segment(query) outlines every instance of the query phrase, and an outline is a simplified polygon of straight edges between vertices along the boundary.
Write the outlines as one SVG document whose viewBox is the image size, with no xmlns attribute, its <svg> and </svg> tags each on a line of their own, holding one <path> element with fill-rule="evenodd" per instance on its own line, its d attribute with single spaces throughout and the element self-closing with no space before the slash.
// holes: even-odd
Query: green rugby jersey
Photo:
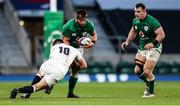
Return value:
<svg viewBox="0 0 180 106">
<path fill-rule="evenodd" d="M 147 15 L 143 20 L 139 20 L 136 18 L 134 18 L 133 23 L 133 27 L 135 31 L 136 32 L 138 37 L 139 37 L 139 48 L 140 50 L 144 50 L 144 46 L 149 43 L 153 41 L 154 39 L 155 41 L 156 36 L 154 32 L 155 30 L 161 26 L 158 20 L 150 15 Z M 155 46 L 157 47 L 160 45 Z"/>
<path fill-rule="evenodd" d="M 79 45 L 77 43 L 77 38 L 88 36 L 91 36 L 95 31 L 94 25 L 91 21 L 87 19 L 86 23 L 84 27 L 80 27 L 77 23 L 76 25 L 75 19 L 73 19 L 69 20 L 63 27 L 63 31 L 62 29 L 63 36 L 68 37 L 66 38 L 70 38 L 69 43 L 70 41 L 70 45 L 76 48 L 79 48 Z"/>
</svg>

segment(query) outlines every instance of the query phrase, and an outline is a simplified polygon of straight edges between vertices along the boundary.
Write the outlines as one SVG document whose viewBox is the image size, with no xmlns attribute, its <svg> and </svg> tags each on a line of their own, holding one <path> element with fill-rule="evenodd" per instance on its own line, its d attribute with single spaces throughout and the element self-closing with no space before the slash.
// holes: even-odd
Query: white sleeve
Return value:
<svg viewBox="0 0 180 106">
<path fill-rule="evenodd" d="M 76 60 L 79 60 L 83 58 L 81 54 L 78 53 L 77 57 L 76 55 Z"/>
</svg>

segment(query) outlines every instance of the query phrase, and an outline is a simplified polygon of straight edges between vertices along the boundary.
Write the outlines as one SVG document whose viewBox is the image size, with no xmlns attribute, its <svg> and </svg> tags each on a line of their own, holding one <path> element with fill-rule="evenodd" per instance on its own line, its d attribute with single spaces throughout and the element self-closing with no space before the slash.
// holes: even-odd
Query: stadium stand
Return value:
<svg viewBox="0 0 180 106">
<path fill-rule="evenodd" d="M 17 20 L 17 16 L 13 14 L 13 9 L 9 1 L 7 0 L 8 1 L 3 1 L 5 2 L 1 5 L 0 16 L 1 20 L 0 21 L 1 26 L 0 29 L 0 45 L 1 47 L 0 52 L 1 56 L 0 57 L 1 73 L 4 74 L 13 74 L 11 73 L 13 70 L 14 74 L 15 74 L 25 69 L 30 72 L 24 72 L 27 73 L 31 73 L 31 67 L 29 70 L 30 62 L 31 62 L 30 57 L 30 49 L 26 46 L 30 46 L 27 37 L 25 37 L 25 40 L 23 34 L 27 35 L 26 34 L 22 28 L 23 27 L 20 27 L 19 23 Z"/>
<path fill-rule="evenodd" d="M 75 9 L 79 8 L 83 8 L 87 10 L 88 14 L 88 18 L 94 22 L 95 26 L 98 36 L 98 41 L 95 47 L 89 50 L 85 50 L 85 57 L 87 61 L 89 66 L 87 70 L 80 73 L 95 74 L 99 73 L 102 74 L 110 74 L 114 73 L 121 74 L 134 74 L 133 70 L 133 66 L 134 56 L 137 49 L 136 41 L 131 44 L 129 49 L 125 52 L 121 50 L 120 46 L 121 42 L 125 40 L 127 36 L 129 30 L 131 26 L 131 22 L 134 17 L 133 7 L 137 0 L 112 0 L 95 0 L 78 0 L 63 0 L 64 4 L 65 20 L 66 21 L 73 17 L 73 13 Z M 180 74 L 180 59 L 179 57 L 180 49 L 177 49 L 177 47 L 180 43 L 177 38 L 179 28 L 178 26 L 180 23 L 177 19 L 180 18 L 180 8 L 179 4 L 180 4 L 178 0 L 153 0 L 150 2 L 142 0 L 138 0 L 138 2 L 143 2 L 147 4 L 148 12 L 158 18 L 162 24 L 165 30 L 167 36 L 164 42 L 163 56 L 161 57 L 159 62 L 155 69 L 155 73 L 164 75 L 167 74 Z M 6 57 L 12 57 L 16 53 L 16 59 L 12 59 L 12 62 L 9 64 L 15 64 L 16 66 L 25 64 L 23 65 L 27 66 L 32 65 L 29 57 L 35 57 L 35 65 L 38 66 L 42 63 L 43 59 L 42 57 L 43 47 L 43 25 L 42 27 L 43 21 L 43 17 L 39 16 L 34 18 L 28 16 L 25 18 L 31 20 L 37 23 L 36 19 L 40 22 L 40 26 L 36 24 L 39 28 L 39 33 L 33 34 L 38 30 L 32 30 L 25 29 L 31 34 L 30 36 L 35 39 L 35 43 L 32 50 L 28 47 L 28 52 L 31 53 L 33 49 L 36 53 L 32 56 L 30 56 L 19 41 L 17 36 L 13 36 L 14 32 L 6 32 L 11 34 L 12 39 L 0 42 L 1 43 L 8 42 L 14 46 L 10 47 L 15 50 L 12 52 L 8 52 L 6 56 L 1 56 L 1 58 Z M 0 23 L 4 24 L 6 22 L 1 20 L 0 19 Z M 0 62 L 5 62 L 5 59 L 1 59 Z M 3 31 L 0 35 L 5 35 Z M 34 26 L 35 24 L 31 24 L 30 27 Z M 0 54 L 3 54 L 2 49 Z M 17 60 L 24 62 L 17 62 Z M 20 57 L 17 56 L 22 56 L 22 60 Z M 2 11 L 2 16 L 4 15 Z"/>
<path fill-rule="evenodd" d="M 1 20 L 0 23 L 1 24 L 0 31 L 1 33 L 0 34 L 1 40 L 0 38 L 1 46 L 1 63 L 2 61 L 1 65 L 6 66 L 26 66 L 27 64 L 27 63 L 24 56 L 23 55 L 22 51 L 21 51 L 19 46 L 13 33 L 11 30 L 10 25 L 9 27 L 8 21 L 5 17 L 2 11 L 1 10 L 0 15 Z"/>
<path fill-rule="evenodd" d="M 130 45 L 125 54 L 123 51 L 119 51 L 117 47 L 115 46 L 120 44 L 118 43 L 121 42 L 126 39 L 128 32 L 131 27 L 132 23 L 132 19 L 134 18 L 134 5 L 138 2 L 142 2 L 146 4 L 148 9 L 148 13 L 149 13 L 156 17 L 161 22 L 163 27 L 164 27 L 165 31 L 167 37 L 163 43 L 164 44 L 163 49 L 163 54 L 158 64 L 155 69 L 155 73 L 160 74 L 166 74 L 179 73 L 180 69 L 178 68 L 178 64 L 176 65 L 175 63 L 179 63 L 179 57 L 180 49 L 177 49 L 177 44 L 178 46 L 180 42 L 176 39 L 179 32 L 177 31 L 179 30 L 178 26 L 180 23 L 180 21 L 176 19 L 179 18 L 180 14 L 180 2 L 177 0 L 152 0 L 151 2 L 142 0 L 114 0 L 113 2 L 110 0 L 96 0 L 96 4 L 99 10 L 100 23 L 104 24 L 103 28 L 108 32 L 107 36 L 115 38 L 121 37 L 120 41 L 118 40 L 120 39 L 109 39 L 113 45 L 114 49 L 120 54 L 120 60 L 118 64 L 117 62 L 116 71 L 118 73 L 125 73 L 132 74 L 134 57 L 134 53 L 136 53 L 137 48 L 136 44 L 138 43 L 136 39 L 133 44 Z"/>
<path fill-rule="evenodd" d="M 144 2 L 147 6 L 148 10 L 148 14 L 149 13 L 156 17 L 161 23 L 164 28 L 167 36 L 169 37 L 165 39 L 164 44 L 164 53 L 180 53 L 180 49 L 177 49 L 176 47 L 177 43 L 179 46 L 180 42 L 176 39 L 174 39 L 178 33 L 179 28 L 178 27 L 180 23 L 180 21 L 175 19 L 179 19 L 180 17 L 180 4 L 178 0 L 172 0 L 174 1 L 168 0 L 153 0 L 150 2 L 141 0 L 137 2 Z M 132 22 L 131 22 L 134 17 L 133 9 L 134 3 L 135 5 L 137 1 L 135 0 L 134 1 L 128 0 L 121 0 L 123 1 L 118 0 L 114 0 L 113 2 L 110 0 L 97 0 L 97 4 L 99 7 L 101 11 L 105 21 L 107 22 L 109 26 L 108 28 L 112 30 L 112 33 L 109 35 L 121 35 L 126 37 L 130 28 L 131 28 Z M 117 45 L 117 41 L 113 41 L 113 45 Z M 136 51 L 132 51 L 133 54 Z M 167 35 L 172 35 L 170 36 Z"/>
</svg>

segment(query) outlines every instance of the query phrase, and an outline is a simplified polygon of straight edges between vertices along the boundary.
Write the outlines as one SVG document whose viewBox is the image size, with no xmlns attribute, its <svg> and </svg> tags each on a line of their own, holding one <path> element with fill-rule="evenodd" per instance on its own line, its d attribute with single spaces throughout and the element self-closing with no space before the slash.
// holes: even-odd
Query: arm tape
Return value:
<svg viewBox="0 0 180 106">
<path fill-rule="evenodd" d="M 157 40 L 156 39 L 152 42 L 153 44 L 155 46 L 159 44 Z"/>
</svg>

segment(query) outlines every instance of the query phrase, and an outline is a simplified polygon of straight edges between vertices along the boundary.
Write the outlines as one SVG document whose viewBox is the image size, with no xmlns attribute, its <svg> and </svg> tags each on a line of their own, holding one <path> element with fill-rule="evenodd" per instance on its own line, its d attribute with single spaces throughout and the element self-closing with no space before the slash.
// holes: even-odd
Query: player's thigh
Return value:
<svg viewBox="0 0 180 106">
<path fill-rule="evenodd" d="M 154 68 L 155 67 L 157 62 L 156 61 L 147 59 L 144 65 L 144 72 L 148 74 L 148 73 L 152 73 Z"/>
<path fill-rule="evenodd" d="M 53 69 L 52 71 L 53 68 L 51 64 L 50 65 L 47 61 L 43 63 L 39 69 L 38 73 L 40 76 L 44 76 L 49 74 L 52 73 Z"/>
<path fill-rule="evenodd" d="M 134 69 L 135 73 L 139 73 L 141 70 L 142 72 L 142 70 L 141 66 L 142 68 L 144 64 L 146 60 L 146 59 L 144 55 L 142 53 L 138 52 L 135 57 L 135 63 L 134 61 L 135 65 L 135 68 Z"/>
<path fill-rule="evenodd" d="M 151 60 L 157 62 L 158 61 L 161 54 L 162 48 L 153 48 L 147 52 L 146 58 L 147 60 Z"/>
<path fill-rule="evenodd" d="M 157 63 L 157 61 L 158 61 L 161 54 L 161 52 L 162 48 L 161 47 L 157 48 L 153 48 L 149 51 L 147 53 L 145 66 L 144 64 L 144 70 L 147 71 L 147 74 L 149 71 L 152 72 Z"/>
<path fill-rule="evenodd" d="M 138 60 L 144 62 L 146 61 L 146 54 L 145 56 L 146 52 L 145 54 L 146 51 L 143 50 L 143 51 L 138 50 L 137 54 L 136 52 L 135 60 Z"/>
<path fill-rule="evenodd" d="M 45 79 L 46 78 L 42 78 L 41 81 L 33 85 L 34 86 L 36 91 L 39 90 L 43 89 L 48 86 L 48 84 Z"/>
<path fill-rule="evenodd" d="M 60 75 L 58 78 L 56 74 L 56 76 L 52 75 L 45 75 L 44 78 L 45 82 L 46 80 L 47 86 L 49 86 L 50 87 L 56 84 L 57 84 L 60 79 Z"/>
<path fill-rule="evenodd" d="M 65 75 L 66 75 L 68 70 L 60 69 L 62 68 L 53 67 L 53 68 L 49 70 L 52 70 L 47 72 L 51 72 L 50 73 L 44 76 L 44 78 L 46 81 L 49 87 L 50 87 L 55 84 L 58 83 L 59 80 L 63 79 Z"/>
</svg>

